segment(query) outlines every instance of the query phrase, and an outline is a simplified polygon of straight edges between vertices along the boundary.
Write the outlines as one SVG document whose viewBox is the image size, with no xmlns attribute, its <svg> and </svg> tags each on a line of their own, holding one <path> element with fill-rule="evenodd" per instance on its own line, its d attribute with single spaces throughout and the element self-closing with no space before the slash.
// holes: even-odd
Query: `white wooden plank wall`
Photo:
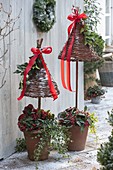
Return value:
<svg viewBox="0 0 113 170">
<path fill-rule="evenodd" d="M 57 82 L 60 92 L 59 98 L 55 101 L 52 99 L 42 99 L 42 108 L 46 109 L 50 109 L 52 112 L 56 114 L 66 108 L 75 105 L 75 93 L 69 92 L 62 88 L 60 77 L 60 62 L 58 59 L 58 55 L 66 41 L 67 35 L 67 28 L 70 22 L 67 19 L 67 15 L 71 13 L 72 4 L 74 6 L 76 1 L 76 6 L 83 6 L 83 1 L 76 0 L 57 0 L 56 7 L 56 22 L 52 30 L 46 33 L 37 32 L 33 24 L 32 19 L 32 8 L 33 0 L 0 0 L 3 4 L 6 10 L 10 9 L 9 8 L 9 4 L 13 5 L 12 6 L 12 18 L 14 18 L 18 15 L 20 10 L 22 10 L 19 21 L 16 23 L 15 27 L 19 27 L 19 29 L 13 32 L 7 40 L 12 42 L 10 46 L 9 52 L 6 55 L 4 64 L 7 69 L 6 79 L 6 83 L 4 87 L 0 91 L 0 159 L 8 156 L 14 152 L 15 140 L 18 137 L 22 134 L 19 130 L 17 126 L 17 120 L 18 116 L 21 112 L 24 106 L 29 103 L 33 103 L 37 108 L 37 99 L 27 98 L 22 99 L 22 101 L 17 101 L 17 97 L 19 96 L 21 91 L 18 90 L 18 86 L 20 78 L 19 76 L 13 73 L 16 69 L 16 64 L 21 64 L 28 60 L 32 53 L 30 51 L 31 47 L 36 47 L 36 40 L 39 38 L 44 38 L 42 46 L 52 46 L 54 52 L 50 55 L 45 55 L 44 57 L 48 67 L 55 81 Z M 80 94 L 79 101 L 80 99 L 79 106 L 81 108 L 83 108 L 83 64 L 81 64 L 79 71 L 79 82 L 80 88 L 79 92 Z M 0 77 L 1 79 L 3 69 L 0 69 Z M 4 17 L 0 15 L 0 24 Z M 73 79 L 75 79 L 75 71 L 72 74 Z M 75 82 L 72 82 L 73 87 L 75 90 Z M 15 39 L 15 41 L 11 40 Z"/>
<path fill-rule="evenodd" d="M 10 64 L 9 57 L 9 50 L 8 52 L 3 61 L 2 61 L 4 69 L 5 68 L 7 68 L 7 73 L 5 78 L 7 79 L 7 80 L 4 87 L 0 90 L 0 98 L 1 102 L 0 103 L 1 103 L 0 110 L 0 125 L 1 123 L 0 135 L 1 139 L 0 137 L 0 156 L 5 155 L 10 153 L 11 151 L 10 144 L 12 144 L 7 142 L 10 141 L 11 135 L 10 136 L 11 132 L 10 126 L 11 124 L 11 116 L 10 118 L 11 110 L 11 92 L 10 88 L 11 90 L 10 75 L 10 69 L 9 62 Z M 4 6 L 5 10 L 9 10 L 9 1 L 6 1 L 8 2 L 4 4 Z M 9 39 L 7 36 L 6 40 L 7 40 L 5 44 L 6 49 L 7 48 L 7 44 L 9 44 Z M 1 49 L 3 50 L 2 53 L 3 55 L 4 49 L 3 42 L 0 43 L 2 44 Z M 2 15 L 2 19 L 6 20 L 6 16 L 4 15 Z M 4 24 L 2 20 L 1 19 L 2 23 L 1 21 L 1 26 L 5 25 Z"/>
<path fill-rule="evenodd" d="M 113 28 L 113 1 L 111 1 L 111 22 L 112 20 L 111 25 L 111 44 L 113 47 L 113 30 L 112 32 Z"/>
</svg>

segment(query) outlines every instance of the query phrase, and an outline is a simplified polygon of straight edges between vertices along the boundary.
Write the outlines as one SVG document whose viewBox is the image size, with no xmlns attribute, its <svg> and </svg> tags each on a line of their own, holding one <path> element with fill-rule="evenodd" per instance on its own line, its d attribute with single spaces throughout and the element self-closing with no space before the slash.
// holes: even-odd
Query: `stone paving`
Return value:
<svg viewBox="0 0 113 170">
<path fill-rule="evenodd" d="M 38 164 L 39 170 L 99 170 L 100 168 L 100 166 L 96 159 L 97 159 L 97 150 L 100 144 L 108 140 L 108 136 L 109 136 L 111 132 L 111 128 L 108 123 L 106 119 L 108 115 L 107 112 L 107 111 L 111 111 L 111 110 L 113 107 L 113 87 L 110 87 L 105 89 L 107 89 L 107 92 L 103 98 L 100 104 L 93 104 L 89 101 L 85 101 L 85 104 L 91 112 L 95 112 L 98 118 L 97 129 L 97 135 L 98 139 L 96 140 L 95 136 L 91 134 L 88 135 L 88 137 L 86 147 L 84 151 L 76 152 L 69 152 L 69 157 L 63 157 L 55 152 L 56 151 L 52 151 L 49 156 L 49 159 L 44 161 L 39 161 L 39 166 Z M 0 170 L 35 170 L 36 168 L 36 163 L 31 161 L 27 158 L 27 153 L 25 152 L 21 153 L 16 153 L 11 156 L 8 158 L 2 161 L 0 161 Z"/>
</svg>

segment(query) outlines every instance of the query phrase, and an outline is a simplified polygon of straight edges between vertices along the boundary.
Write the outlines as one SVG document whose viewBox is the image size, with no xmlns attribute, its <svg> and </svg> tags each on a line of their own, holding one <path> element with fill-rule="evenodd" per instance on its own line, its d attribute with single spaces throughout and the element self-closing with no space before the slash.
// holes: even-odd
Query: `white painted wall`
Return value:
<svg viewBox="0 0 113 170">
<path fill-rule="evenodd" d="M 6 0 L 1 0 L 6 10 L 10 9 L 9 8 L 9 4 L 13 5 L 12 6 L 12 18 L 18 15 L 21 8 L 22 10 L 21 16 L 17 26 L 19 25 L 19 29 L 11 34 L 7 41 L 14 39 L 16 40 L 11 43 L 9 51 L 6 56 L 5 61 L 5 67 L 7 68 L 6 83 L 4 87 L 0 91 L 0 159 L 8 156 L 14 152 L 15 141 L 17 137 L 22 136 L 17 126 L 17 119 L 24 107 L 28 103 L 33 103 L 37 108 L 37 100 L 35 99 L 25 97 L 21 101 L 17 102 L 17 98 L 21 92 L 18 90 L 18 86 L 20 78 L 19 76 L 13 73 L 16 69 L 16 64 L 21 64 L 28 60 L 28 58 L 31 54 L 30 49 L 32 47 L 36 47 L 36 41 L 39 37 L 44 39 L 42 46 L 52 46 L 54 52 L 50 55 L 45 55 L 44 57 L 48 67 L 55 81 L 57 82 L 60 92 L 59 98 L 55 101 L 52 99 L 43 99 L 42 104 L 43 109 L 49 109 L 56 114 L 64 109 L 71 106 L 75 106 L 75 93 L 69 92 L 62 88 L 60 77 L 60 62 L 58 59 L 58 55 L 63 46 L 66 41 L 67 37 L 67 28 L 70 22 L 66 19 L 68 14 L 70 14 L 72 6 L 76 1 L 76 6 L 83 6 L 83 1 L 74 0 L 68 1 L 70 0 L 56 0 L 57 4 L 56 5 L 56 22 L 53 28 L 50 32 L 46 33 L 37 32 L 32 22 L 32 8 L 33 0 L 10 0 L 4 1 Z M 79 66 L 79 109 L 83 109 L 84 104 L 83 81 L 83 62 Z M 75 68 L 72 72 L 72 85 L 75 90 Z M 0 69 L 0 79 L 2 74 L 2 69 Z M 75 63 L 73 63 L 73 67 L 75 67 Z M 3 20 L 3 17 L 0 18 Z"/>
<path fill-rule="evenodd" d="M 100 24 L 98 24 L 98 33 L 102 36 L 105 41 L 107 45 L 111 45 L 113 40 L 113 30 L 112 32 L 113 28 L 113 10 L 112 5 L 113 7 L 113 1 L 111 0 L 97 0 L 100 4 L 100 8 L 102 8 L 102 10 L 100 14 L 100 19 L 101 17 L 100 22 Z M 108 6 L 109 3 L 109 12 L 106 12 L 106 9 Z"/>
<path fill-rule="evenodd" d="M 111 2 L 111 22 L 112 20 L 111 25 L 111 43 L 113 47 L 113 0 Z"/>
<path fill-rule="evenodd" d="M 102 0 L 101 2 L 98 0 L 99 4 L 100 2 L 100 7 L 102 8 L 100 16 L 101 20 L 100 18 L 100 24 L 98 24 L 98 32 L 103 38 L 105 41 L 105 0 Z"/>
</svg>

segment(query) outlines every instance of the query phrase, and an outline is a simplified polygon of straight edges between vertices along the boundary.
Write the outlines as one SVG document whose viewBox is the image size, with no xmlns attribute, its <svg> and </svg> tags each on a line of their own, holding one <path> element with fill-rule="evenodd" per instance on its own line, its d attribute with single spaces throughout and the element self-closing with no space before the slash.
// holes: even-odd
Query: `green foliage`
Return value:
<svg viewBox="0 0 113 170">
<path fill-rule="evenodd" d="M 28 74 L 27 73 L 27 78 L 26 83 L 30 84 L 29 83 L 29 78 L 36 74 L 37 70 L 41 70 L 39 69 L 43 68 L 42 61 L 41 62 L 40 58 L 37 58 L 34 64 Z M 25 64 L 17 65 L 17 70 L 13 73 L 20 74 L 21 78 L 19 85 L 19 89 L 22 89 L 23 85 L 23 78 L 24 72 L 28 64 L 27 62 L 23 63 Z M 29 57 L 30 60 L 32 57 Z"/>
<path fill-rule="evenodd" d="M 101 57 L 102 57 L 104 45 L 104 39 L 103 41 L 102 36 L 99 35 L 95 32 L 89 32 L 88 28 L 85 30 L 88 30 L 84 33 L 85 35 L 85 40 L 86 44 L 90 45 L 97 54 Z"/>
<path fill-rule="evenodd" d="M 74 125 L 76 126 L 80 126 L 82 132 L 84 130 L 85 126 L 89 126 L 91 132 L 97 133 L 96 132 L 95 124 L 97 121 L 97 117 L 95 117 L 94 113 L 90 113 L 88 112 L 86 107 L 85 106 L 84 111 L 81 111 L 75 108 L 76 107 L 71 108 L 71 107 L 69 108 L 64 111 L 60 113 L 59 113 L 58 117 L 59 121 L 59 124 L 67 127 L 70 127 Z"/>
<path fill-rule="evenodd" d="M 56 126 L 54 126 L 54 129 L 52 134 L 51 147 L 56 150 L 57 150 L 59 154 L 65 154 L 68 150 L 67 151 L 68 142 L 70 141 L 69 128 L 65 126 L 59 125 L 57 121 L 56 123 Z"/>
<path fill-rule="evenodd" d="M 94 112 L 93 111 L 90 115 L 90 118 L 92 122 L 90 126 L 90 133 L 96 134 L 96 126 L 95 125 L 97 121 L 98 123 L 98 118 L 96 117 Z"/>
<path fill-rule="evenodd" d="M 98 55 L 99 57 L 100 55 L 100 59 L 98 61 L 88 62 L 84 62 L 84 70 L 85 74 L 90 74 L 94 73 L 94 71 L 100 67 L 101 67 L 104 61 L 104 59 L 102 57 L 104 45 L 104 41 L 100 35 L 99 35 L 95 32 L 90 32 L 90 30 L 88 30 L 88 27 L 85 27 L 86 29 L 85 33 L 84 31 L 85 37 L 85 44 L 88 44 Z"/>
<path fill-rule="evenodd" d="M 59 154 L 61 154 L 65 155 L 65 154 L 68 150 L 68 145 L 67 145 L 70 140 L 69 132 L 68 131 L 68 127 L 64 126 L 60 126 L 57 121 L 57 119 L 55 119 L 53 123 L 54 124 L 50 124 L 52 125 L 46 127 L 44 132 L 44 129 L 43 131 L 41 130 L 37 137 L 41 137 L 39 142 L 34 152 L 34 157 L 37 162 L 36 165 L 36 170 L 38 170 L 38 161 L 44 147 L 48 144 L 52 150 L 57 150 Z M 43 133 L 43 137 L 42 135 Z"/>
<path fill-rule="evenodd" d="M 110 113 L 108 110 L 108 116 L 109 114 L 108 121 L 111 126 L 113 126 L 113 108 Z"/>
<path fill-rule="evenodd" d="M 103 61 L 104 61 L 102 57 L 104 45 L 104 41 L 100 35 L 96 32 L 97 30 L 97 25 L 100 19 L 99 16 L 101 9 L 100 7 L 99 9 L 99 3 L 97 1 L 93 0 L 84 0 L 84 11 L 87 15 L 88 17 L 85 21 L 85 23 L 86 25 L 84 29 L 85 29 L 84 33 L 85 37 L 85 44 L 87 44 L 96 52 L 99 57 L 100 55 L 100 60 L 91 62 L 84 62 L 84 70 L 85 74 L 91 74 L 95 72 L 96 70 L 97 69 L 102 66 Z"/>
<path fill-rule="evenodd" d="M 46 125 L 46 128 L 44 125 L 44 128 L 42 124 L 42 129 L 39 131 L 38 132 L 37 137 L 40 137 L 40 141 L 38 143 L 34 152 L 34 158 L 37 162 L 38 161 L 44 147 L 47 145 L 49 146 L 50 144 L 50 139 L 52 135 L 53 132 L 54 122 L 55 121 L 51 122 L 51 125 L 50 123 Z"/>
<path fill-rule="evenodd" d="M 97 158 L 98 162 L 102 164 L 100 165 L 104 166 L 100 169 L 105 170 L 113 170 L 113 130 L 111 134 L 112 135 L 108 138 L 109 140 L 110 141 L 102 144 L 101 145 L 99 149 L 98 148 Z"/>
<path fill-rule="evenodd" d="M 55 16 L 55 9 L 56 1 L 54 0 L 35 0 L 33 7 L 33 20 L 37 28 L 38 29 L 42 32 L 47 32 L 52 28 L 54 24 L 56 19 Z"/>
<path fill-rule="evenodd" d="M 25 139 L 23 138 L 17 138 L 16 141 L 15 151 L 17 152 L 21 152 L 26 151 L 26 146 Z"/>
<path fill-rule="evenodd" d="M 97 30 L 97 25 L 100 21 L 100 16 L 99 18 L 100 12 L 101 10 L 100 5 L 97 0 L 84 0 L 84 11 L 87 15 L 88 16 L 88 20 L 86 22 L 90 30 Z"/>
<path fill-rule="evenodd" d="M 84 73 L 87 74 L 93 74 L 96 70 L 97 69 L 101 67 L 104 61 L 102 57 L 100 60 L 91 62 L 86 62 L 85 60 L 84 65 Z M 93 77 L 90 78 L 95 79 Z"/>
<path fill-rule="evenodd" d="M 45 130 L 41 130 L 40 133 L 39 135 L 38 133 L 38 137 L 41 137 L 37 147 L 35 150 L 34 157 L 35 155 L 35 160 L 39 161 L 38 160 L 39 158 L 42 151 L 42 150 L 47 143 L 49 143 L 47 144 L 51 147 L 52 151 L 53 149 L 58 151 L 59 154 L 65 154 L 67 151 L 67 145 L 70 140 L 69 134 L 68 131 L 68 127 L 64 126 L 60 126 L 57 121 L 57 119 L 55 119 L 53 123 L 53 124 L 50 125 L 45 128 Z"/>
<path fill-rule="evenodd" d="M 105 90 L 103 89 L 102 88 L 102 87 L 94 85 L 93 87 L 89 87 L 87 90 L 87 95 L 86 93 L 87 97 L 93 98 L 92 97 L 102 96 L 101 95 L 105 94 Z"/>
<path fill-rule="evenodd" d="M 113 170 L 113 129 L 111 133 L 111 134 L 108 138 L 108 142 L 101 144 L 100 148 L 98 150 L 97 156 L 97 160 L 102 166 L 101 170 Z M 109 115 L 108 121 L 113 128 L 113 108 L 111 112 L 112 113 L 108 112 L 108 116 Z"/>
<path fill-rule="evenodd" d="M 59 154 L 64 154 L 66 153 L 68 149 L 67 150 L 68 145 L 67 145 L 70 140 L 69 132 L 68 131 L 68 127 L 64 126 L 60 126 L 57 121 L 57 119 L 54 119 L 53 123 L 49 124 L 49 127 L 47 123 L 47 126 L 42 130 L 40 130 L 40 132 L 37 137 L 41 137 L 39 142 L 35 150 L 34 155 L 35 160 L 38 161 L 41 153 L 42 153 L 42 151 L 46 144 L 48 144 L 48 147 L 49 145 L 51 149 L 57 150 Z M 38 170 L 38 163 L 37 161 L 36 168 Z"/>
</svg>

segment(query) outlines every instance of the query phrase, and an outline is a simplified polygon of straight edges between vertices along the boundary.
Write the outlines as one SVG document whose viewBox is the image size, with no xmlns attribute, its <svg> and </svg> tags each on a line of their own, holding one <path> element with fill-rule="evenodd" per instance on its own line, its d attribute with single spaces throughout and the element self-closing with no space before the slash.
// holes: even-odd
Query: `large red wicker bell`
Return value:
<svg viewBox="0 0 113 170">
<path fill-rule="evenodd" d="M 80 32 L 82 27 L 83 27 L 82 23 L 81 22 L 77 22 L 79 23 L 76 23 L 76 28 L 73 28 L 72 32 L 71 33 L 68 38 L 66 45 L 66 51 L 65 55 L 63 59 L 66 60 L 67 60 L 67 54 L 71 41 L 72 37 L 74 37 L 74 42 L 72 46 L 71 57 L 70 56 L 70 61 L 92 61 L 99 60 L 99 56 L 95 53 L 93 49 L 90 49 L 92 48 L 88 45 L 89 44 L 85 45 L 85 39 L 84 34 Z M 58 57 L 58 59 L 62 59 L 62 55 L 63 49 Z"/>
</svg>

